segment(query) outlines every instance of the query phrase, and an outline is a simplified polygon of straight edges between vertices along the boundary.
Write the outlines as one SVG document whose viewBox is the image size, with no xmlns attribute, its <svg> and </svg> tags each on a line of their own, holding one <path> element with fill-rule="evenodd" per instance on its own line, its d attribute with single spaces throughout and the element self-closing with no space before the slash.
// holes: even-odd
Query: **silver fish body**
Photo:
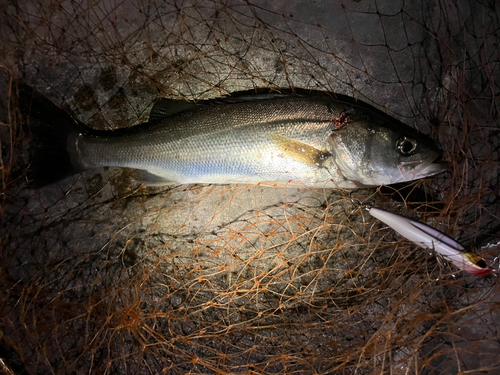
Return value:
<svg viewBox="0 0 500 375">
<path fill-rule="evenodd" d="M 73 173 L 93 168 L 108 166 L 135 168 L 142 171 L 140 180 L 151 185 L 202 183 L 259 183 L 287 186 L 354 188 L 407 181 L 436 174 L 446 169 L 441 163 L 433 163 L 441 153 L 430 139 L 398 121 L 366 105 L 329 97 L 309 97 L 297 95 L 273 95 L 223 99 L 216 104 L 191 104 L 169 100 L 160 100 L 152 110 L 149 122 L 130 128 L 113 131 L 95 131 L 80 125 L 67 133 L 64 152 L 68 153 Z M 41 118 L 40 114 L 44 109 L 35 105 L 34 111 L 25 105 L 28 116 Z M 52 176 L 49 183 L 58 178 Z M 38 158 L 35 151 L 33 159 Z"/>
</svg>

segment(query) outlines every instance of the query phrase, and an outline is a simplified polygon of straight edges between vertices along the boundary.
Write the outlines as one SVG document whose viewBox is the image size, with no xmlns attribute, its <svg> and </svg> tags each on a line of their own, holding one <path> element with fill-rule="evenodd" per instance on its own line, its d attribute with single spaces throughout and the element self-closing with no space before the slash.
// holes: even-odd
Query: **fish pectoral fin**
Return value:
<svg viewBox="0 0 500 375">
<path fill-rule="evenodd" d="M 149 122 L 160 120 L 173 115 L 199 106 L 198 104 L 192 103 L 185 101 L 181 100 L 165 99 L 159 99 L 154 105 L 150 113 L 149 118 Z"/>
<path fill-rule="evenodd" d="M 171 185 L 175 183 L 175 182 L 169 180 L 161 176 L 159 176 L 150 172 L 146 170 L 140 170 L 139 173 L 139 177 L 137 181 L 144 184 L 148 186 L 160 186 Z"/>
<path fill-rule="evenodd" d="M 332 155 L 325 149 L 321 150 L 316 149 L 316 148 L 302 142 L 274 133 L 269 133 L 269 135 L 278 148 L 285 156 L 310 165 L 319 168 L 323 167 L 324 161 Z"/>
</svg>

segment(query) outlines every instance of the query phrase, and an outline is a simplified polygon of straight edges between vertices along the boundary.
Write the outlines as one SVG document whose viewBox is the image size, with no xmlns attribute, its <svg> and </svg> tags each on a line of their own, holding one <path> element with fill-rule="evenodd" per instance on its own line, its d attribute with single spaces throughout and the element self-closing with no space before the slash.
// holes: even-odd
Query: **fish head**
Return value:
<svg viewBox="0 0 500 375">
<path fill-rule="evenodd" d="M 410 181 L 434 175 L 447 169 L 446 164 L 437 162 L 442 153 L 430 138 L 420 133 L 406 125 L 388 116 L 382 116 L 375 114 L 353 112 L 345 126 L 333 131 L 328 140 L 327 150 L 332 154 L 333 161 L 345 178 L 366 186 L 375 186 Z"/>
</svg>

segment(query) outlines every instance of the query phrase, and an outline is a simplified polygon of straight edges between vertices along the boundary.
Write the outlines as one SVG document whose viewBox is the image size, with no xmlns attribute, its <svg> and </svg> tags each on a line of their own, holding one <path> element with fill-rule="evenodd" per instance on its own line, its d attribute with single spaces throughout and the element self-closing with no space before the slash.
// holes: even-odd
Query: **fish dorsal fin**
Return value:
<svg viewBox="0 0 500 375">
<path fill-rule="evenodd" d="M 235 104 L 253 102 L 263 101 L 273 99 L 280 99 L 292 97 L 298 97 L 298 95 L 286 95 L 279 93 L 255 94 L 252 95 L 247 93 L 244 94 L 234 93 L 232 95 L 226 96 L 219 98 L 210 99 L 198 102 L 198 104 L 210 105 L 231 104 Z"/>
<path fill-rule="evenodd" d="M 150 113 L 149 120 L 150 122 L 163 119 L 178 113 L 198 107 L 199 105 L 195 103 L 191 103 L 183 100 L 163 99 L 159 99 L 154 105 Z"/>
<path fill-rule="evenodd" d="M 332 155 L 326 151 L 316 149 L 316 148 L 302 142 L 274 133 L 269 133 L 270 137 L 279 149 L 285 156 L 318 168 L 322 168 L 324 161 Z"/>
<path fill-rule="evenodd" d="M 166 99 L 164 98 L 160 99 L 154 104 L 149 117 L 150 122 L 163 119 L 181 112 L 203 106 L 208 106 L 230 104 L 236 104 L 260 101 L 278 98 L 285 98 L 290 96 L 277 93 L 268 93 L 270 94 L 248 95 L 250 94 L 232 96 L 203 100 L 193 103 L 182 100 Z"/>
</svg>

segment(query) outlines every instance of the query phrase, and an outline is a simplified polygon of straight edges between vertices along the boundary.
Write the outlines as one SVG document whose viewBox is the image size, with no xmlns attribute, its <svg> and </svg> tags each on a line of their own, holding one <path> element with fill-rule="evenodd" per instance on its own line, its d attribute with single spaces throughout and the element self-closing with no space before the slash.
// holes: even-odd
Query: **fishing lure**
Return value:
<svg viewBox="0 0 500 375">
<path fill-rule="evenodd" d="M 493 273 L 493 269 L 489 267 L 483 258 L 471 252 L 466 251 L 464 247 L 456 241 L 438 230 L 420 222 L 408 218 L 385 210 L 367 205 L 361 205 L 372 216 L 383 222 L 404 237 L 423 248 L 432 250 L 439 254 L 446 260 L 450 262 L 460 269 L 474 275 L 479 276 Z"/>
</svg>

